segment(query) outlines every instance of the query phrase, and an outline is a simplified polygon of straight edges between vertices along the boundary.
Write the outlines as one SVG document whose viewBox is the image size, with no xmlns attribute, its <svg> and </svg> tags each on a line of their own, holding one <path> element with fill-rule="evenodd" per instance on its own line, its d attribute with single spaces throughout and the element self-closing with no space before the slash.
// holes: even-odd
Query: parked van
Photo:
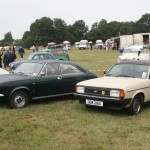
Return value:
<svg viewBox="0 0 150 150">
<path fill-rule="evenodd" d="M 81 40 L 79 43 L 79 51 L 81 49 L 85 49 L 89 48 L 89 44 L 87 40 Z"/>
<path fill-rule="evenodd" d="M 96 49 L 102 49 L 103 45 L 103 41 L 101 40 L 96 40 Z"/>
</svg>

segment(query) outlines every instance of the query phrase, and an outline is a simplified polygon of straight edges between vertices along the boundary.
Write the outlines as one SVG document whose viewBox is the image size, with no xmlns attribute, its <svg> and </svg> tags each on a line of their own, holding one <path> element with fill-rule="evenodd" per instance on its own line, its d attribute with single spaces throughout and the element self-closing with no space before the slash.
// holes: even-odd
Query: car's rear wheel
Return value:
<svg viewBox="0 0 150 150">
<path fill-rule="evenodd" d="M 17 91 L 13 93 L 11 97 L 9 102 L 9 106 L 12 108 L 23 108 L 27 106 L 28 104 L 29 97 L 28 96 L 24 91 Z"/>
<path fill-rule="evenodd" d="M 128 109 L 127 107 L 127 110 L 128 114 L 133 115 L 137 114 L 141 111 L 142 105 L 142 97 L 140 96 L 136 96 L 133 100 L 129 107 Z"/>
</svg>

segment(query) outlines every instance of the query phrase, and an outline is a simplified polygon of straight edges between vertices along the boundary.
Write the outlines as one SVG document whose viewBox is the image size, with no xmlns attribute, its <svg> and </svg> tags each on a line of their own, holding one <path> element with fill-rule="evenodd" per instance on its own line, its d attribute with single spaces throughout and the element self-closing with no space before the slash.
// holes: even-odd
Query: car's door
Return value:
<svg viewBox="0 0 150 150">
<path fill-rule="evenodd" d="M 88 79 L 87 77 L 87 73 L 83 70 L 77 66 L 70 64 L 61 62 L 59 63 L 51 63 L 46 65 L 42 71 L 43 73 L 41 74 L 45 74 L 44 76 L 40 77 L 37 79 L 36 88 L 36 95 L 37 97 L 55 95 L 61 94 L 62 95 L 72 94 L 75 90 L 75 84 L 79 82 Z"/>
<path fill-rule="evenodd" d="M 62 76 L 60 77 L 62 77 L 61 81 L 61 85 L 59 85 L 63 87 L 61 87 L 63 92 L 66 93 L 71 93 L 75 91 L 75 87 L 76 83 L 78 83 L 79 82 L 87 79 L 87 73 L 83 70 L 77 66 L 72 64 L 66 63 L 60 63 L 60 72 Z"/>
<path fill-rule="evenodd" d="M 40 97 L 44 96 L 45 97 L 47 96 L 60 94 L 62 93 L 61 91 L 63 87 L 61 84 L 61 80 L 60 82 L 61 76 L 59 74 L 59 67 L 57 63 L 48 63 L 50 64 L 46 64 L 45 66 L 42 70 L 40 74 L 41 74 L 37 80 L 36 85 L 35 97 Z"/>
</svg>

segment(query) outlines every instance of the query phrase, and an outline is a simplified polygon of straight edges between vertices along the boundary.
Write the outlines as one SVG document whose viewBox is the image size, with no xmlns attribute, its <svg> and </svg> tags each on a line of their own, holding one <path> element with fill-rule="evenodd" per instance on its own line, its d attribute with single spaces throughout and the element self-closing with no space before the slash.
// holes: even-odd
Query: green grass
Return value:
<svg viewBox="0 0 150 150">
<path fill-rule="evenodd" d="M 143 111 L 139 115 L 135 116 L 128 116 L 125 112 L 121 111 L 117 111 L 105 109 L 87 109 L 84 105 L 80 105 L 78 101 L 74 99 L 70 98 L 58 98 L 54 99 L 46 100 L 41 100 L 36 102 L 32 102 L 27 108 L 23 109 L 9 109 L 4 102 L 0 102 L 0 150 L 69 150 L 138 150 L 149 150 L 150 146 L 150 105 L 148 104 L 144 106 Z M 102 74 L 102 70 L 107 70 L 111 65 L 117 61 L 117 57 L 121 54 L 117 51 L 83 50 L 70 50 L 69 52 L 71 60 L 80 64 L 90 70 L 94 70 L 100 77 Z M 31 51 L 26 51 L 26 57 Z"/>
</svg>

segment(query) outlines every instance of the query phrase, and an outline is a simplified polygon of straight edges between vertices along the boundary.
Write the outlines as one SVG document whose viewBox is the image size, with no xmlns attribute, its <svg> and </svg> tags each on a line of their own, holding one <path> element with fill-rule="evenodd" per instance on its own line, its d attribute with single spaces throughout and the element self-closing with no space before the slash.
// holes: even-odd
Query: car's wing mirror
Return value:
<svg viewBox="0 0 150 150">
<path fill-rule="evenodd" d="M 45 72 L 41 72 L 40 75 L 41 77 L 46 76 L 46 73 Z"/>
</svg>

